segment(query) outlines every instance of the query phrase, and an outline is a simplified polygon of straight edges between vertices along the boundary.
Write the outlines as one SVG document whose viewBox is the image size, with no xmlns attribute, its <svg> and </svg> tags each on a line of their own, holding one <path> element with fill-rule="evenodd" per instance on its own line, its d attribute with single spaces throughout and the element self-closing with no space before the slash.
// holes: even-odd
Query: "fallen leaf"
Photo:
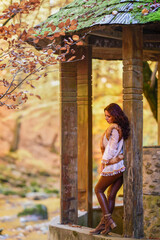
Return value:
<svg viewBox="0 0 160 240">
<path fill-rule="evenodd" d="M 69 62 L 75 59 L 76 57 L 77 56 L 73 56 L 66 61 Z"/>
<path fill-rule="evenodd" d="M 79 40 L 79 36 L 77 35 L 73 35 L 72 39 L 75 41 L 78 41 Z"/>
<path fill-rule="evenodd" d="M 83 42 L 81 41 L 79 42 L 77 42 L 76 45 L 81 46 L 83 45 Z"/>
<path fill-rule="evenodd" d="M 145 8 L 142 10 L 142 13 L 143 15 L 147 15 L 149 12 L 149 10 Z"/>
<path fill-rule="evenodd" d="M 114 10 L 113 12 L 112 10 L 112 15 L 115 15 L 113 16 L 117 15 L 118 11 Z"/>
<path fill-rule="evenodd" d="M 51 50 L 50 48 L 47 52 L 49 55 L 53 52 L 52 48 Z"/>
</svg>

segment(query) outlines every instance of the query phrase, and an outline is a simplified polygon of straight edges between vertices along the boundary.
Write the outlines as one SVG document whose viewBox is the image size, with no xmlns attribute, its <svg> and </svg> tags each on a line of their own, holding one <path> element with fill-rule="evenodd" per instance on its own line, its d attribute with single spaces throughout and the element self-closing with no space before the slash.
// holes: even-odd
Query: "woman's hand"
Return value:
<svg viewBox="0 0 160 240">
<path fill-rule="evenodd" d="M 116 157 L 109 160 L 109 162 L 105 165 L 111 165 L 119 162 L 124 159 L 124 158 L 123 154 L 121 154 Z"/>
<path fill-rule="evenodd" d="M 101 163 L 100 168 L 100 174 L 102 172 L 105 167 L 105 164 L 103 163 Z"/>
</svg>

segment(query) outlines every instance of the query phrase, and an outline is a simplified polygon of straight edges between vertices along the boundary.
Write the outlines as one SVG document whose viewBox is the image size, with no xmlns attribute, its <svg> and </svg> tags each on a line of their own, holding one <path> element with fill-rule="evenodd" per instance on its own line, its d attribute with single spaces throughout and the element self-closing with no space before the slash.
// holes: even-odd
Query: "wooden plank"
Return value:
<svg viewBox="0 0 160 240">
<path fill-rule="evenodd" d="M 143 42 L 160 42 L 160 34 L 156 33 L 158 34 L 152 34 L 154 33 L 150 34 L 144 34 L 143 40 L 145 41 Z"/>
<path fill-rule="evenodd" d="M 61 223 L 65 224 L 66 223 L 73 223 L 77 224 L 78 216 L 78 201 L 77 172 L 77 157 L 78 153 L 77 144 L 77 67 L 76 63 L 60 63 L 60 93 L 61 115 L 61 207 L 60 211 L 61 215 Z"/>
<path fill-rule="evenodd" d="M 160 62 L 158 62 L 158 80 L 157 95 L 157 102 L 158 100 L 157 105 L 157 109 L 158 123 L 158 145 L 160 145 Z"/>
<path fill-rule="evenodd" d="M 106 26 L 108 25 L 104 26 L 102 30 L 95 30 L 90 33 L 91 37 L 92 35 L 95 36 L 102 37 L 106 37 L 108 38 L 122 40 L 122 32 L 120 31 L 113 30 L 115 29 L 110 26 Z"/>
<path fill-rule="evenodd" d="M 92 65 L 92 49 L 89 47 L 82 47 L 78 50 L 80 55 L 80 56 L 85 55 L 85 59 L 78 62 L 77 67 L 77 91 L 78 96 L 77 100 L 78 108 L 78 199 L 78 203 L 79 209 L 83 209 L 88 211 L 88 226 L 92 226 L 92 83 L 91 79 Z"/>
<path fill-rule="evenodd" d="M 129 26 L 123 28 L 123 63 L 124 67 L 123 70 L 123 98 L 124 100 L 123 104 L 124 110 L 129 119 L 131 128 L 131 135 L 125 143 L 124 154 L 125 152 L 125 160 L 126 170 L 124 174 L 124 237 L 130 237 L 139 238 L 143 237 L 143 215 L 142 180 L 142 153 L 143 119 L 142 86 L 143 86 L 142 69 L 142 46 L 143 42 L 142 37 L 142 28 L 137 26 L 133 27 Z"/>
<path fill-rule="evenodd" d="M 97 47 L 93 47 L 92 50 L 92 57 L 93 59 L 110 60 L 122 60 L 122 49 L 120 48 L 105 48 Z M 143 61 L 159 61 L 160 51 L 160 50 L 143 50 Z"/>
<path fill-rule="evenodd" d="M 122 49 L 120 48 L 105 48 L 97 47 L 93 47 L 92 50 L 92 58 L 96 59 L 109 60 L 122 60 Z"/>
</svg>

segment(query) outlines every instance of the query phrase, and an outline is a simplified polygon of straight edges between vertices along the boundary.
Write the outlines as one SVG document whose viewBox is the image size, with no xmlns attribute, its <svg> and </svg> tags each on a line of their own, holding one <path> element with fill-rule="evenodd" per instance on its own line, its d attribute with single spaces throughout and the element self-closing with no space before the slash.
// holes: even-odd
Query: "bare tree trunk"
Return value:
<svg viewBox="0 0 160 240">
<path fill-rule="evenodd" d="M 21 116 L 19 116 L 16 120 L 13 137 L 13 140 L 11 144 L 10 149 L 11 152 L 16 152 L 14 151 L 18 150 L 19 143 L 20 137 L 21 123 Z"/>
<path fill-rule="evenodd" d="M 155 119 L 157 120 L 157 79 L 155 76 L 155 83 L 153 87 L 150 86 L 152 86 L 151 83 L 152 72 L 150 68 L 148 63 L 146 62 L 144 62 L 143 65 L 143 89 L 144 95 L 146 98 L 148 102 L 152 112 Z"/>
<path fill-rule="evenodd" d="M 55 134 L 51 144 L 50 151 L 54 153 L 58 153 L 58 151 L 55 145 L 57 141 L 58 135 L 59 134 Z"/>
<path fill-rule="evenodd" d="M 155 88 L 156 80 L 156 74 L 158 70 L 158 61 L 155 66 L 155 68 L 153 72 L 152 71 L 151 80 L 151 87 L 152 89 Z"/>
</svg>

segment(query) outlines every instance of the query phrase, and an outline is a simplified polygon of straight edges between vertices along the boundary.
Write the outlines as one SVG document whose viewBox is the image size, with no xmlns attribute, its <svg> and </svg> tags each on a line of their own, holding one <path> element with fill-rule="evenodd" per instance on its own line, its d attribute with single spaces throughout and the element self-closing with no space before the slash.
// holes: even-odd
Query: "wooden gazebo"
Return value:
<svg viewBox="0 0 160 240">
<path fill-rule="evenodd" d="M 75 0 L 70 4 L 63 8 L 57 13 L 49 17 L 42 25 L 41 34 L 46 31 L 46 27 L 50 22 L 57 26 L 60 21 L 66 21 L 68 18 L 77 20 L 78 24 L 76 32 L 82 36 L 87 32 L 87 36 L 84 41 L 84 46 L 77 46 L 78 54 L 85 56 L 84 60 L 60 64 L 60 73 L 61 129 L 61 223 L 77 223 L 78 213 L 78 203 L 84 209 L 88 211 L 88 224 L 91 225 L 92 217 L 92 58 L 96 59 L 113 60 L 123 60 L 123 108 L 131 123 L 131 135 L 125 144 L 125 164 L 127 169 L 124 175 L 124 236 L 139 238 L 143 236 L 143 221 L 142 178 L 142 150 L 143 128 L 143 68 L 142 63 L 149 60 L 154 61 L 159 61 L 160 53 L 160 4 L 155 5 L 152 0 L 94 0 Z M 160 135 L 160 82 L 158 82 L 158 115 L 159 137 Z M 39 43 L 39 47 L 45 44 L 45 38 L 44 41 Z M 70 35 L 75 34 L 75 31 L 69 31 Z M 52 35 L 52 29 L 47 29 Z"/>
</svg>

